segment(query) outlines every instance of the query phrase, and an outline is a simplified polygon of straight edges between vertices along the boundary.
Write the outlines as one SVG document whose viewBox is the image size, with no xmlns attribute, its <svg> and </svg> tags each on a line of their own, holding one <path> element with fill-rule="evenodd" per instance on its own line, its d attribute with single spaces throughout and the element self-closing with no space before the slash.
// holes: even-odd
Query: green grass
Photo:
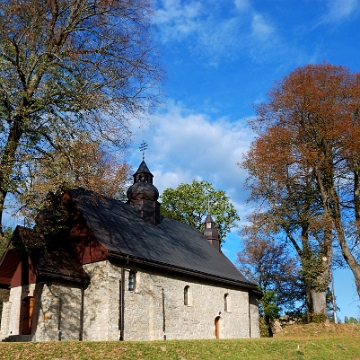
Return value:
<svg viewBox="0 0 360 360">
<path fill-rule="evenodd" d="M 0 343 L 0 359 L 50 359 L 54 360 L 73 359 L 85 360 L 90 359 L 120 359 L 124 360 L 131 359 L 178 359 L 182 360 L 211 359 L 258 359 L 280 360 L 289 359 L 302 360 L 306 359 L 327 360 L 360 360 L 360 327 L 353 328 L 349 331 L 327 329 L 325 333 L 320 330 L 309 327 L 304 331 L 293 334 L 273 338 L 230 340 L 200 340 L 178 341 L 126 342 L 58 342 L 36 343 Z"/>
<path fill-rule="evenodd" d="M 37 343 L 0 343 L 0 359 L 97 359 L 101 360 L 106 359 L 193 359 L 282 359 L 314 359 L 339 360 L 360 359 L 360 339 L 339 337 L 330 339 L 324 338 L 291 340 L 283 339 L 230 340 L 183 341 L 143 342 L 59 342 Z"/>
</svg>

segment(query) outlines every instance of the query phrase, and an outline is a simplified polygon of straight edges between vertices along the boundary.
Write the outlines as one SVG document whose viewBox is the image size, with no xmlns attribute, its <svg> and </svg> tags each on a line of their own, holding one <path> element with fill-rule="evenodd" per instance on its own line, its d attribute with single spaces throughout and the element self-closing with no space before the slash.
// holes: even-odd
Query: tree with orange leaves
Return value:
<svg viewBox="0 0 360 360">
<path fill-rule="evenodd" d="M 270 91 L 268 102 L 257 107 L 257 117 L 252 124 L 257 135 L 242 165 L 250 173 L 247 184 L 251 191 L 253 200 L 260 201 L 263 206 L 260 212 L 266 214 L 265 218 L 279 233 L 283 233 L 296 250 L 301 262 L 308 298 L 309 312 L 316 315 L 325 313 L 326 305 L 326 296 L 325 291 L 328 285 L 333 251 L 333 241 L 338 240 L 344 258 L 354 274 L 358 292 L 360 297 L 360 267 L 357 249 L 360 232 L 360 136 L 360 112 L 360 75 L 351 73 L 349 69 L 325 63 L 313 65 L 308 65 L 294 70 Z"/>
<path fill-rule="evenodd" d="M 60 190 L 77 187 L 82 187 L 108 197 L 121 199 L 125 199 L 126 184 L 130 178 L 130 168 L 127 164 L 118 161 L 115 155 L 108 154 L 102 149 L 97 144 L 83 138 L 81 138 L 67 144 L 66 148 L 61 152 L 54 151 L 46 156 L 38 159 L 35 169 L 31 167 L 28 169 L 28 180 L 24 186 L 24 191 L 19 194 L 19 199 L 22 204 L 22 214 L 32 219 L 40 208 L 47 205 L 44 201 L 49 191 L 55 193 Z"/>
<path fill-rule="evenodd" d="M 133 117 L 141 116 L 158 103 L 157 86 L 161 78 L 157 52 L 152 41 L 151 7 L 150 0 L 0 0 L 0 124 L 1 128 L 0 147 L 0 225 L 2 221 L 5 200 L 8 194 L 26 194 L 29 183 L 35 181 L 28 176 L 36 172 L 38 185 L 40 176 L 59 170 L 64 159 L 71 160 L 73 166 L 79 163 L 78 152 L 85 147 L 94 147 L 103 152 L 108 153 L 126 148 L 130 138 L 129 123 Z M 47 163 L 48 171 L 37 172 Z M 83 145 L 79 143 L 80 139 L 87 139 Z"/>
</svg>

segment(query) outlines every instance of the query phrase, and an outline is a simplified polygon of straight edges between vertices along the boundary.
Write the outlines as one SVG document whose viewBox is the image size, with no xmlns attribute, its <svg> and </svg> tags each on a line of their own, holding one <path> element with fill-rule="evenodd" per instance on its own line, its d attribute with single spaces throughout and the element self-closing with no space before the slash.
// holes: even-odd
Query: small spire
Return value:
<svg viewBox="0 0 360 360">
<path fill-rule="evenodd" d="M 141 146 L 139 148 L 142 153 L 142 158 L 144 161 L 145 157 L 145 150 L 146 150 L 148 146 L 146 142 L 144 140 L 141 144 Z"/>
<path fill-rule="evenodd" d="M 208 214 L 204 224 L 205 226 L 203 233 L 204 236 L 209 242 L 211 244 L 215 247 L 216 250 L 220 252 L 220 243 L 219 234 L 216 228 L 215 223 L 210 214 Z"/>
</svg>

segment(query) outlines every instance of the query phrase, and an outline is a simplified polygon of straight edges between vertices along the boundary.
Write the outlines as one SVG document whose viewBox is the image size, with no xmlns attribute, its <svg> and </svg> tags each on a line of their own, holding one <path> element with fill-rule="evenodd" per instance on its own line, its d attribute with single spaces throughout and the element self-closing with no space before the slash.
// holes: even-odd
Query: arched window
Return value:
<svg viewBox="0 0 360 360">
<path fill-rule="evenodd" d="M 191 306 L 192 306 L 192 296 L 190 286 L 189 287 L 188 285 L 184 287 L 184 305 Z"/>
<path fill-rule="evenodd" d="M 224 296 L 224 311 L 229 312 L 230 312 L 230 297 L 228 293 L 227 292 Z"/>
<path fill-rule="evenodd" d="M 128 286 L 128 290 L 131 291 L 135 291 L 136 279 L 135 273 L 132 269 L 129 273 Z"/>
<path fill-rule="evenodd" d="M 189 286 L 185 286 L 184 291 L 184 305 L 189 305 Z"/>
</svg>

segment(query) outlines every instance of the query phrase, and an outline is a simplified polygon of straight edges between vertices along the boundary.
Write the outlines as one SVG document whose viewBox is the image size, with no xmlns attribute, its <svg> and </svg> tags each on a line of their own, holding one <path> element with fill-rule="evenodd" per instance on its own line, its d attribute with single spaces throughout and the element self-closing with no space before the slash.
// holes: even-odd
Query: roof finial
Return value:
<svg viewBox="0 0 360 360">
<path fill-rule="evenodd" d="M 148 146 L 146 142 L 144 140 L 141 144 L 141 146 L 139 148 L 142 153 L 142 158 L 144 161 L 145 157 L 145 150 L 146 150 Z"/>
<path fill-rule="evenodd" d="M 207 201 L 208 205 L 208 214 L 210 214 L 210 206 L 212 202 L 209 198 Z"/>
</svg>

